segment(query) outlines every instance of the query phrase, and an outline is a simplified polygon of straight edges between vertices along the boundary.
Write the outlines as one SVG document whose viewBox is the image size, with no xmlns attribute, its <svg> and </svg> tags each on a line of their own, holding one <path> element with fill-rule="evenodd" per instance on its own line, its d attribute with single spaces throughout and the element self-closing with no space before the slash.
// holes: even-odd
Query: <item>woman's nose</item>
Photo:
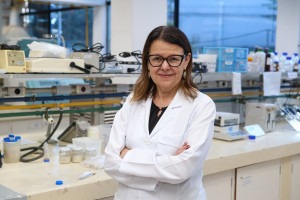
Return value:
<svg viewBox="0 0 300 200">
<path fill-rule="evenodd" d="M 170 66 L 167 61 L 168 60 L 164 60 L 161 66 L 161 69 L 166 70 L 170 68 Z"/>
</svg>

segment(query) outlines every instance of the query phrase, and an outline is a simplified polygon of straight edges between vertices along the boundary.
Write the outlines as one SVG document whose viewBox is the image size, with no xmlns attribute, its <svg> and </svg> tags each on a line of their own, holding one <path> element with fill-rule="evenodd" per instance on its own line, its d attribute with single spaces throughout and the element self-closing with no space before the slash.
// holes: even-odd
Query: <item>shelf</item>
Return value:
<svg viewBox="0 0 300 200">
<path fill-rule="evenodd" d="M 0 74 L 0 78 L 103 78 L 122 77 L 132 77 L 132 76 L 136 77 L 140 74 L 124 74 L 126 73 L 114 74 L 96 73 L 89 74 L 81 73 L 28 73 L 24 74 L 18 73 L 9 73 L 4 74 Z"/>
</svg>

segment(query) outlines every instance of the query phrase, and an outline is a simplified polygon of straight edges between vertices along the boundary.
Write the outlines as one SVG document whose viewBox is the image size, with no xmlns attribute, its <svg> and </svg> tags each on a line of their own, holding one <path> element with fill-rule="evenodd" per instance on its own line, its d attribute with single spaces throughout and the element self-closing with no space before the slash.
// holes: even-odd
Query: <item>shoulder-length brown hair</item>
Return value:
<svg viewBox="0 0 300 200">
<path fill-rule="evenodd" d="M 153 41 L 158 40 L 162 40 L 169 43 L 177 45 L 183 48 L 185 56 L 189 53 L 192 55 L 192 50 L 189 42 L 185 34 L 181 30 L 176 27 L 172 26 L 159 26 L 152 30 L 148 36 L 145 43 L 143 50 L 142 57 L 142 72 L 135 85 L 134 94 L 131 100 L 134 101 L 146 100 L 150 96 L 154 96 L 156 92 L 156 86 L 150 76 L 149 78 L 148 63 L 148 57 L 150 48 Z M 197 97 L 197 86 L 193 83 L 192 78 L 192 56 L 186 69 L 186 77 L 182 79 L 179 87 L 184 93 L 184 94 L 193 99 Z"/>
</svg>

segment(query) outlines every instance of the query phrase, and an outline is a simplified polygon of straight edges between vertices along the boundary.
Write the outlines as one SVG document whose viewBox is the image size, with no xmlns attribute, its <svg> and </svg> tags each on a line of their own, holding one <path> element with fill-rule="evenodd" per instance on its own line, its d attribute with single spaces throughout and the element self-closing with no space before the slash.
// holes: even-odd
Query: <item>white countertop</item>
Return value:
<svg viewBox="0 0 300 200">
<path fill-rule="evenodd" d="M 27 195 L 29 200 L 46 200 L 58 199 L 69 200 L 100 199 L 106 197 L 113 196 L 118 184 L 106 174 L 103 169 L 98 170 L 85 167 L 83 165 L 74 163 L 66 164 L 59 164 L 58 157 L 58 145 L 50 149 L 51 162 L 45 164 L 41 159 L 30 163 L 22 163 L 4 164 L 0 171 L 0 184 L 5 186 L 15 191 Z M 263 136 L 256 138 L 256 142 L 251 142 L 246 139 L 232 142 L 218 140 L 214 140 L 208 156 L 204 164 L 204 174 L 207 175 L 256 163 L 285 157 L 300 154 L 300 133 L 295 132 L 287 123 L 279 127 L 274 131 Z M 94 176 L 79 181 L 78 177 L 85 171 L 92 171 L 96 173 Z M 61 180 L 65 183 L 61 186 L 54 185 L 56 180 Z M 35 138 L 39 135 L 35 133 Z"/>
</svg>

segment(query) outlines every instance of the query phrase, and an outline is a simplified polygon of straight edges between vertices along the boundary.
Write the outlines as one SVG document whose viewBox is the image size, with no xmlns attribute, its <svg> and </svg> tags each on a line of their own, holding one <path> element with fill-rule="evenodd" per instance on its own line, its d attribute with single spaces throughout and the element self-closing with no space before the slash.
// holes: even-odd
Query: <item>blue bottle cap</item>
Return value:
<svg viewBox="0 0 300 200">
<path fill-rule="evenodd" d="M 16 141 L 17 140 L 20 140 L 21 138 L 21 136 L 15 136 Z"/>
<path fill-rule="evenodd" d="M 49 158 L 45 158 L 44 157 L 43 162 L 50 162 L 50 159 Z"/>
<path fill-rule="evenodd" d="M 63 185 L 63 181 L 61 180 L 57 180 L 56 183 L 56 185 Z"/>
<path fill-rule="evenodd" d="M 14 138 L 15 137 L 14 134 L 9 134 L 8 137 L 10 138 Z"/>
<path fill-rule="evenodd" d="M 2 139 L 4 140 L 2 141 L 6 142 L 10 142 L 10 138 L 8 137 L 6 137 Z"/>
<path fill-rule="evenodd" d="M 250 135 L 247 137 L 251 140 L 255 140 L 256 138 L 256 136 L 254 135 Z"/>
</svg>

